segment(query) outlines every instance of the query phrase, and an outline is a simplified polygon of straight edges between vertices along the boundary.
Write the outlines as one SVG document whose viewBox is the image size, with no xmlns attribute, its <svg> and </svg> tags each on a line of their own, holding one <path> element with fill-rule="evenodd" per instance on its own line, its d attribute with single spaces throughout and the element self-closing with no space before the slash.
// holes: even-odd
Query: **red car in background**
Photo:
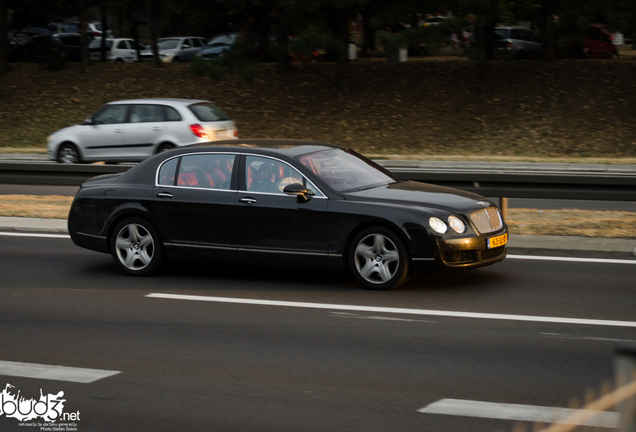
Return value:
<svg viewBox="0 0 636 432">
<path fill-rule="evenodd" d="M 614 38 L 614 34 L 609 30 L 609 26 L 605 24 L 592 24 L 584 33 L 583 53 L 586 57 L 598 59 L 614 59 L 619 57 L 617 46 L 613 44 Z"/>
</svg>

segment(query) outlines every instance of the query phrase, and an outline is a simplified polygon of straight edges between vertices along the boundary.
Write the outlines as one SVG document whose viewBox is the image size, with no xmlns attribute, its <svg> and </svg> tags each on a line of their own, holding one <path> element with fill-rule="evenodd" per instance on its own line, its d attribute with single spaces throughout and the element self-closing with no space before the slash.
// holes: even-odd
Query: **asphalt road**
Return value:
<svg viewBox="0 0 636 432">
<path fill-rule="evenodd" d="M 109 256 L 79 249 L 68 239 L 0 236 L 0 361 L 99 369 L 120 373 L 88 383 L 0 375 L 0 389 L 8 382 L 27 399 L 64 391 L 64 412 L 80 412 L 78 431 L 417 431 L 481 431 L 512 430 L 513 421 L 417 412 L 421 408 L 445 398 L 542 406 L 566 406 L 572 398 L 582 398 L 586 389 L 613 377 L 614 346 L 620 341 L 636 341 L 636 326 L 556 323 L 549 320 L 505 319 L 439 316 L 429 311 L 450 311 L 531 316 L 636 321 L 635 265 L 619 264 L 508 260 L 495 266 L 465 273 L 418 275 L 401 289 L 393 292 L 363 291 L 346 273 L 174 264 L 157 277 L 137 278 L 120 275 Z M 230 298 L 229 303 L 146 297 L 151 293 Z M 303 306 L 240 304 L 241 299 L 315 303 Z M 0 416 L 0 431 L 40 429 L 17 426 L 17 420 Z M 365 305 L 366 310 L 336 309 L 332 305 Z M 371 307 L 408 308 L 389 313 Z"/>
</svg>

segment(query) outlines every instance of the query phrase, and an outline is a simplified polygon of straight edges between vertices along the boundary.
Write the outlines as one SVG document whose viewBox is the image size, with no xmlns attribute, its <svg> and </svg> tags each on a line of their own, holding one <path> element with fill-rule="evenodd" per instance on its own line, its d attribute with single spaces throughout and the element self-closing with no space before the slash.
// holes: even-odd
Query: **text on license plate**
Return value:
<svg viewBox="0 0 636 432">
<path fill-rule="evenodd" d="M 487 240 L 487 248 L 493 248 L 504 245 L 507 243 L 508 238 L 508 234 L 505 234 L 500 236 L 489 238 Z"/>
</svg>

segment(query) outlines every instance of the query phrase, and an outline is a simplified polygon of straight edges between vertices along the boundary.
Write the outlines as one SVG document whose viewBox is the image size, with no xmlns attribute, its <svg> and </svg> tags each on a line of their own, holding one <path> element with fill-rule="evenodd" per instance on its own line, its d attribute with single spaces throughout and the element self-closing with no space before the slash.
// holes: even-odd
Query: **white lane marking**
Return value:
<svg viewBox="0 0 636 432">
<path fill-rule="evenodd" d="M 593 263 L 618 264 L 636 264 L 636 260 L 611 259 L 597 258 L 588 258 L 566 257 L 544 256 L 520 255 L 507 255 L 507 258 L 515 259 L 532 260 L 542 260 L 549 261 L 570 262 Z"/>
<path fill-rule="evenodd" d="M 566 419 L 574 413 L 585 410 L 528 405 L 499 403 L 453 399 L 442 399 L 418 410 L 423 413 L 473 417 L 494 419 L 549 423 L 555 423 Z M 571 424 L 610 428 L 615 428 L 619 426 L 620 414 L 615 412 L 591 411 L 595 415 L 584 422 Z"/>
<path fill-rule="evenodd" d="M 406 322 L 415 322 L 436 323 L 436 321 L 399 318 L 383 316 L 378 316 L 360 315 L 351 313 L 343 312 L 331 312 L 331 315 L 335 317 L 344 318 L 375 320 L 397 321 Z"/>
<path fill-rule="evenodd" d="M 625 321 L 593 319 L 537 316 L 470 312 L 434 310 L 367 306 L 300 302 L 253 299 L 188 295 L 158 293 L 152 293 L 145 296 L 150 298 L 197 301 L 272 306 L 320 309 L 397 314 L 402 314 L 464 318 L 502 320 L 532 322 L 568 324 L 625 327 L 636 328 L 636 321 Z"/>
<path fill-rule="evenodd" d="M 630 339 L 618 339 L 614 338 L 594 337 L 585 337 L 573 336 L 565 334 L 555 333 L 547 333 L 541 332 L 540 334 L 545 337 L 561 339 L 580 340 L 603 341 L 607 342 L 622 343 L 636 343 L 636 340 Z"/>
<path fill-rule="evenodd" d="M 0 361 L 0 375 L 51 380 L 65 381 L 81 383 L 89 383 L 121 373 L 120 371 L 114 371 L 71 367 L 52 365 L 6 361 Z"/>
<path fill-rule="evenodd" d="M 0 232 L 0 236 L 5 236 L 26 237 L 49 238 L 71 238 L 70 235 L 58 234 L 31 233 L 22 233 L 4 232 Z"/>
</svg>

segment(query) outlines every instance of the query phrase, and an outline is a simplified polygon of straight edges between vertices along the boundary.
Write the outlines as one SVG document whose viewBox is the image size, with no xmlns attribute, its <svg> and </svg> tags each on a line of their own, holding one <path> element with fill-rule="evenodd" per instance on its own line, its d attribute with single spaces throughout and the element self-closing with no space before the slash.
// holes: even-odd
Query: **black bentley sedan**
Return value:
<svg viewBox="0 0 636 432">
<path fill-rule="evenodd" d="M 147 275 L 160 269 L 164 260 L 200 260 L 212 262 L 341 269 L 348 268 L 364 287 L 372 289 L 391 289 L 405 283 L 411 274 L 436 267 L 447 269 L 474 268 L 493 264 L 506 258 L 507 227 L 497 207 L 481 196 L 449 188 L 402 180 L 378 165 L 351 150 L 327 143 L 295 140 L 253 140 L 216 141 L 213 146 L 188 146 L 162 153 L 148 159 L 124 173 L 99 176 L 84 182 L 73 201 L 68 220 L 69 233 L 76 245 L 112 255 L 117 266 L 128 275 Z"/>
</svg>

